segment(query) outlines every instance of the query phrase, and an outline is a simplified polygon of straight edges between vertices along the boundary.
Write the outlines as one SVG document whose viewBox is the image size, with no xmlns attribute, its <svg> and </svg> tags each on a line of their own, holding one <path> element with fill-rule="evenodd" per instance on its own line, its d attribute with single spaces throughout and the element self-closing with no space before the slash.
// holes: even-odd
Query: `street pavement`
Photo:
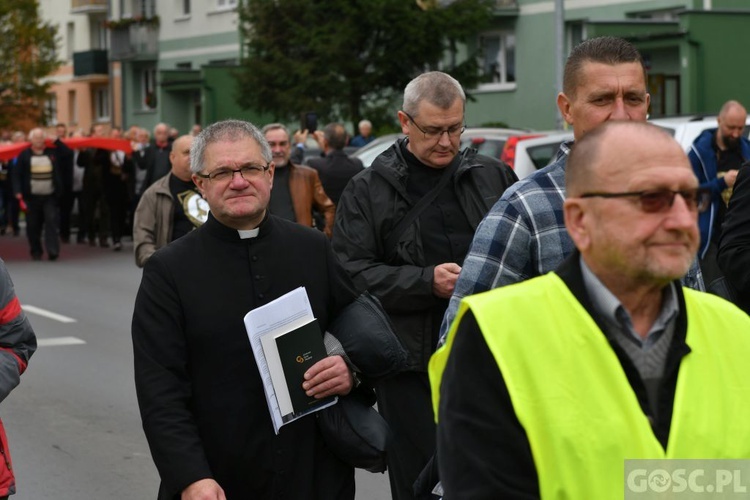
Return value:
<svg viewBox="0 0 750 500">
<path fill-rule="evenodd" d="M 133 381 L 133 365 L 130 326 L 135 297 L 142 273 L 135 265 L 130 241 L 125 241 L 122 252 L 79 244 L 63 244 L 58 261 L 31 261 L 23 229 L 20 237 L 0 236 L 0 257 L 5 261 L 15 285 L 17 294 L 36 332 L 40 345 L 18 387 L 0 405 L 0 413 L 7 430 L 18 490 L 13 500 L 65 500 L 156 498 L 158 479 L 140 423 Z M 357 470 L 357 500 L 384 500 L 390 498 L 387 475 Z"/>
</svg>

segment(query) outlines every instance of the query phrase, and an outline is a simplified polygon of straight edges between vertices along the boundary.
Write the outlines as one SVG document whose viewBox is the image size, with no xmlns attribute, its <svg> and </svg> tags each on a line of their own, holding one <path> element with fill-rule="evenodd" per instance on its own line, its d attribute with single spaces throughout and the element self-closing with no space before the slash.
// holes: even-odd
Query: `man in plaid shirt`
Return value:
<svg viewBox="0 0 750 500">
<path fill-rule="evenodd" d="M 443 344 L 462 297 L 532 278 L 555 270 L 575 248 L 565 229 L 563 213 L 565 194 L 564 172 L 569 151 L 572 146 L 571 142 L 562 144 L 554 162 L 543 169 L 509 187 L 478 226 L 442 323 L 439 345 Z M 574 138 L 579 139 L 589 131 L 607 120 L 646 120 L 650 99 L 646 86 L 646 71 L 641 56 L 635 47 L 623 39 L 612 37 L 599 37 L 584 41 L 574 48 L 566 63 L 562 91 L 556 99 L 563 118 L 573 127 Z M 682 281 L 685 286 L 704 291 L 703 278 L 695 261 Z"/>
</svg>

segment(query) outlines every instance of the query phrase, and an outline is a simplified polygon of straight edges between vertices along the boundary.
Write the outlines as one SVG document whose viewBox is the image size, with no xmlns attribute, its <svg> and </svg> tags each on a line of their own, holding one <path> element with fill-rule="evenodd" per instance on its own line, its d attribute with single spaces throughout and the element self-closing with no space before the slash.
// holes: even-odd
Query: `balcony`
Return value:
<svg viewBox="0 0 750 500">
<path fill-rule="evenodd" d="M 156 58 L 158 49 L 158 24 L 148 23 L 140 23 L 137 22 L 124 26 L 111 27 L 110 56 L 112 60 L 131 60 L 135 59 L 144 60 L 152 60 Z"/>
<path fill-rule="evenodd" d="M 74 77 L 84 77 L 94 75 L 108 75 L 109 71 L 108 58 L 108 50 L 91 50 L 82 52 L 75 52 L 73 55 Z"/>
<path fill-rule="evenodd" d="M 107 0 L 71 0 L 71 14 L 84 14 L 107 13 Z"/>
</svg>

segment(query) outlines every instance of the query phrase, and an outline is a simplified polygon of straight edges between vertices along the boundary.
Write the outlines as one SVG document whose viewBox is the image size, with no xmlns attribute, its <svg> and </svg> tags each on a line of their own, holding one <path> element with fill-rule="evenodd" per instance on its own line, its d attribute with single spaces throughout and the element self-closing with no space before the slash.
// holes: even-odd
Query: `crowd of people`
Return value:
<svg viewBox="0 0 750 500">
<path fill-rule="evenodd" d="M 292 133 L 281 123 L 257 126 L 229 119 L 172 139 L 167 124 L 157 125 L 152 144 L 143 129 L 129 129 L 130 155 L 98 147 L 71 152 L 70 164 L 84 167 L 80 240 L 119 250 L 131 223 L 137 264 L 143 271 L 132 322 L 136 390 L 144 429 L 161 481 L 158 499 L 262 498 L 354 499 L 354 464 L 328 443 L 312 415 L 297 419 L 275 431 L 243 319 L 248 312 L 303 286 L 326 341 L 327 357 L 310 367 L 298 381 L 308 396 L 345 398 L 375 390 L 378 410 L 389 426 L 388 469 L 392 499 L 620 498 L 628 487 L 622 471 L 626 459 L 750 459 L 750 335 L 750 169 L 750 144 L 742 137 L 747 111 L 732 99 L 720 109 L 718 127 L 697 138 L 689 156 L 670 135 L 646 121 L 650 102 L 645 61 L 631 43 L 617 37 L 597 37 L 578 44 L 568 58 L 556 104 L 575 138 L 561 145 L 551 165 L 520 181 L 507 164 L 460 147 L 467 97 L 459 81 L 439 70 L 418 75 L 406 85 L 397 119 L 404 135 L 365 168 L 342 151 L 350 139 L 343 124 L 332 123 L 313 133 L 322 155 L 301 165 L 308 130 Z M 365 294 L 371 294 L 406 352 L 396 375 L 380 379 L 361 369 L 326 333 L 339 315 Z M 25 202 L 32 257 L 41 257 L 41 228 L 50 222 L 48 199 L 66 190 L 64 129 L 51 148 L 37 128 L 29 134 L 31 145 L 10 168 L 15 200 Z M 358 142 L 371 141 L 371 123 L 362 121 Z M 60 251 L 44 237 L 48 256 L 54 260 Z M 188 271 L 200 265 L 200 287 Z M 104 128 L 95 125 L 91 136 L 102 137 Z M 354 323 L 352 336 L 368 336 Z"/>
<path fill-rule="evenodd" d="M 735 185 L 717 255 L 721 266 L 725 236 L 733 261 L 748 262 L 747 213 L 736 217 L 747 167 L 733 167 L 740 152 L 734 114 L 745 109 L 731 101 L 722 112 L 714 136 L 723 179 L 714 190 L 705 185 L 719 174 L 696 175 L 690 159 L 671 135 L 646 122 L 650 99 L 643 58 L 628 41 L 605 36 L 581 42 L 570 54 L 557 106 L 574 131 L 574 140 L 562 145 L 552 164 L 520 182 L 504 163 L 458 147 L 465 124 L 466 97 L 460 83 L 443 72 L 424 72 L 407 85 L 398 119 L 404 135 L 365 169 L 341 157 L 341 124 L 331 124 L 314 135 L 325 155 L 299 166 L 307 133 L 291 134 L 282 124 L 255 125 L 232 120 L 211 125 L 192 144 L 190 163 L 193 179 L 209 205 L 207 222 L 146 262 L 134 313 L 133 331 L 137 389 L 144 426 L 162 482 L 159 498 L 354 498 L 352 463 L 329 448 L 313 418 L 300 418 L 274 434 L 258 370 L 239 359 L 253 359 L 242 321 L 245 313 L 303 285 L 323 329 L 361 293 L 375 295 L 407 355 L 397 374 L 373 382 L 379 411 L 389 425 L 388 466 L 391 499 L 608 498 L 623 495 L 625 459 L 750 458 L 747 393 L 750 317 L 731 302 L 706 292 L 698 217 L 710 210 L 723 188 Z M 299 382 L 310 397 L 344 396 L 372 383 L 368 375 L 333 348 L 325 366 L 314 365 Z M 196 257 L 206 264 L 207 287 L 195 292 L 179 269 Z"/>
<path fill-rule="evenodd" d="M 60 243 L 71 243 L 71 238 L 78 243 L 121 251 L 123 238 L 131 235 L 134 213 L 143 192 L 158 179 L 164 176 L 171 168 L 169 157 L 172 143 L 177 137 L 178 131 L 161 122 L 153 130 L 153 142 L 149 130 L 134 125 L 124 132 L 119 128 L 96 124 L 88 131 L 68 131 L 65 124 L 57 124 L 52 138 L 41 128 L 34 128 L 27 135 L 22 132 L 4 133 L 1 145 L 30 143 L 29 147 L 2 162 L 0 169 L 0 235 L 20 236 L 21 232 L 21 214 L 25 213 L 26 235 L 29 240 L 31 258 L 39 261 L 46 253 L 48 260 L 56 260 L 60 254 Z M 96 143 L 99 147 L 69 147 L 70 138 L 112 139 L 116 141 Z M 201 127 L 196 125 L 190 133 L 198 134 Z"/>
</svg>

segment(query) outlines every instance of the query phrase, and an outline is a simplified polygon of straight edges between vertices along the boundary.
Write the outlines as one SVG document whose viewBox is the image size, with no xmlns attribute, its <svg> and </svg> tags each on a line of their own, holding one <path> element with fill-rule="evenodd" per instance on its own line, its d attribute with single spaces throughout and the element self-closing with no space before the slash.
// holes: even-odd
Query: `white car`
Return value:
<svg viewBox="0 0 750 500">
<path fill-rule="evenodd" d="M 516 140 L 507 140 L 502 159 L 512 167 L 519 179 L 523 179 L 538 170 L 545 167 L 553 161 L 561 143 L 567 141 L 573 140 L 573 131 L 553 131 L 549 132 L 537 132 L 542 136 L 527 138 L 522 136 Z M 515 151 L 510 151 L 511 147 Z"/>
<path fill-rule="evenodd" d="M 687 153 L 695 140 L 704 130 L 718 128 L 716 116 L 691 115 L 687 116 L 660 118 L 655 118 L 648 121 L 658 126 L 670 133 L 681 145 Z M 750 115 L 746 120 L 746 126 L 743 135 L 747 138 L 750 131 Z"/>
</svg>

